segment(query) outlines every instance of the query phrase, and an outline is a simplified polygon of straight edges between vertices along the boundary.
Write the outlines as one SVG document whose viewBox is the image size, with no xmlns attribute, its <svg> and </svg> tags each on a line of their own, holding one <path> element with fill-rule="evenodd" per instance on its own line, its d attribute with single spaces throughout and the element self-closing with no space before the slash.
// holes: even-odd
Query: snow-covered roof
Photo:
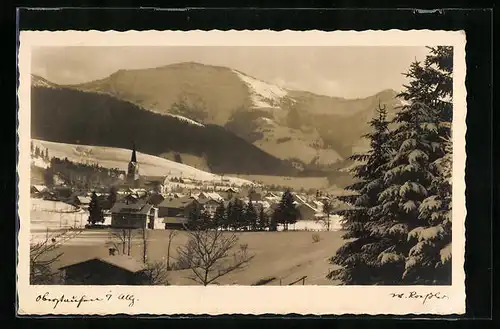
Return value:
<svg viewBox="0 0 500 329">
<path fill-rule="evenodd" d="M 323 202 L 315 200 L 313 201 L 314 205 L 316 205 L 318 209 L 321 209 L 323 206 Z"/>
<path fill-rule="evenodd" d="M 48 188 L 44 185 L 33 185 L 31 186 L 39 192 L 43 192 L 47 190 Z"/>
<path fill-rule="evenodd" d="M 314 211 L 314 212 L 318 212 L 318 209 L 314 208 L 314 207 L 307 203 L 302 203 L 298 205 L 301 206 L 302 206 L 310 209 Z"/>
<path fill-rule="evenodd" d="M 206 192 L 208 193 L 204 193 L 208 196 L 208 198 L 218 201 L 223 199 L 218 193 L 214 192 Z"/>
<path fill-rule="evenodd" d="M 83 196 L 76 196 L 76 200 L 77 199 L 79 203 L 83 204 L 87 204 L 90 203 L 91 199 L 89 197 Z"/>
</svg>

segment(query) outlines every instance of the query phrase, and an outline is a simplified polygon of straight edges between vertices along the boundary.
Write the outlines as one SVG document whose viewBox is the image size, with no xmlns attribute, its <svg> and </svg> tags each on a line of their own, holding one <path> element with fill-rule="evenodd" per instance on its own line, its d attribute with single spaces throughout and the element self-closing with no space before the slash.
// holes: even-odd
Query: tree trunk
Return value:
<svg viewBox="0 0 500 329">
<path fill-rule="evenodd" d="M 169 240 L 167 250 L 167 270 L 170 270 L 170 251 L 172 238 L 173 237 L 169 236 Z"/>
<path fill-rule="evenodd" d="M 146 265 L 147 261 L 147 233 L 146 228 L 143 228 L 143 236 L 142 234 L 143 240 L 143 261 Z"/>
<path fill-rule="evenodd" d="M 123 229 L 122 232 L 123 239 L 122 248 L 122 255 L 125 255 L 126 246 L 127 242 L 127 234 L 126 230 Z"/>
<path fill-rule="evenodd" d="M 207 286 L 208 284 L 208 275 L 209 269 L 205 269 L 204 282 L 204 286 Z"/>
<path fill-rule="evenodd" d="M 128 244 L 127 255 L 130 256 L 131 250 L 131 235 L 132 229 L 128 229 Z"/>
</svg>

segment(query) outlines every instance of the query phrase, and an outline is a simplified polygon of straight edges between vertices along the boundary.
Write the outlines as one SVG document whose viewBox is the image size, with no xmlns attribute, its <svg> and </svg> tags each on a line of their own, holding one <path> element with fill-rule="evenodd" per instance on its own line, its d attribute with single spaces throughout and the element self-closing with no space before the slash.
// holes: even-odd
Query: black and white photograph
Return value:
<svg viewBox="0 0 500 329">
<path fill-rule="evenodd" d="M 348 296 L 350 287 L 393 287 L 383 295 L 409 293 L 421 308 L 450 297 L 431 287 L 464 287 L 463 261 L 465 206 L 463 185 L 465 154 L 465 90 L 463 64 L 465 38 L 431 38 L 402 44 L 384 42 L 308 44 L 202 43 L 208 39 L 190 37 L 191 44 L 109 43 L 114 34 L 98 35 L 97 42 L 72 41 L 65 32 L 64 42 L 36 42 L 28 49 L 22 79 L 26 98 L 21 99 L 20 156 L 24 157 L 22 206 L 20 244 L 28 245 L 23 270 L 29 289 L 36 289 L 36 302 L 45 301 L 49 309 L 77 303 L 79 308 L 99 307 L 99 294 L 71 295 L 85 287 L 120 286 L 135 289 L 205 288 L 217 295 L 217 289 L 236 287 L 285 289 L 306 285 L 314 289 L 343 289 Z M 430 288 L 421 293 L 412 287 Z"/>
</svg>

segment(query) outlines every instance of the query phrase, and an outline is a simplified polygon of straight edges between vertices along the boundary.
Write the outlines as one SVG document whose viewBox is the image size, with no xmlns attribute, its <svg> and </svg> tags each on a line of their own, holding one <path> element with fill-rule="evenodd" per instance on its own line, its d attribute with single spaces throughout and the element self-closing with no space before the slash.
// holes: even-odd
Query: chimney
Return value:
<svg viewBox="0 0 500 329">
<path fill-rule="evenodd" d="M 114 256 L 116 251 L 116 249 L 114 248 L 109 248 L 109 256 Z"/>
</svg>

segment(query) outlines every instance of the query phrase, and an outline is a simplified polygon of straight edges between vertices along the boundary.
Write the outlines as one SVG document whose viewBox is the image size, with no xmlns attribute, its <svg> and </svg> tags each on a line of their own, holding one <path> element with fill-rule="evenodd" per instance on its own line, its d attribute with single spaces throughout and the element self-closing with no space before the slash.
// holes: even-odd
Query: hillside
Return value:
<svg viewBox="0 0 500 329">
<path fill-rule="evenodd" d="M 131 151 L 130 149 L 70 144 L 51 142 L 39 140 L 33 140 L 33 144 L 44 149 L 48 149 L 50 156 L 62 159 L 67 158 L 71 161 L 78 163 L 82 163 L 97 164 L 105 168 L 117 168 L 121 170 L 127 170 L 128 162 L 130 161 Z M 192 167 L 162 158 L 139 152 L 137 152 L 137 159 L 139 163 L 141 175 L 150 176 L 162 176 L 166 175 L 178 177 L 190 178 L 205 181 L 220 181 L 222 177 Z M 229 180 L 231 184 L 241 185 L 251 183 L 250 181 L 234 177 L 226 176 L 224 178 Z"/>
<path fill-rule="evenodd" d="M 109 94 L 121 99 L 129 101 L 156 113 L 181 115 L 201 123 L 223 126 L 268 153 L 280 159 L 292 160 L 303 166 L 326 166 L 341 161 L 349 156 L 357 149 L 365 147 L 360 136 L 367 132 L 367 124 L 379 102 L 387 105 L 390 115 L 398 102 L 395 98 L 396 92 L 392 90 L 386 90 L 367 98 L 353 100 L 319 95 L 304 91 L 288 90 L 252 77 L 242 72 L 228 68 L 192 63 L 179 63 L 156 68 L 135 70 L 121 70 L 104 79 L 69 87 L 80 90 Z"/>
<path fill-rule="evenodd" d="M 109 95 L 74 90 L 62 87 L 52 88 L 33 86 L 31 93 L 31 120 L 32 138 L 63 143 L 113 147 L 129 149 L 134 141 L 139 151 L 153 155 L 157 155 L 173 152 L 192 155 L 205 159 L 206 166 L 214 173 L 239 173 L 272 175 L 277 174 L 295 175 L 296 171 L 291 165 L 265 152 L 220 126 L 209 124 L 201 124 L 179 116 L 163 115 L 148 111 L 127 101 L 119 100 Z"/>
</svg>

